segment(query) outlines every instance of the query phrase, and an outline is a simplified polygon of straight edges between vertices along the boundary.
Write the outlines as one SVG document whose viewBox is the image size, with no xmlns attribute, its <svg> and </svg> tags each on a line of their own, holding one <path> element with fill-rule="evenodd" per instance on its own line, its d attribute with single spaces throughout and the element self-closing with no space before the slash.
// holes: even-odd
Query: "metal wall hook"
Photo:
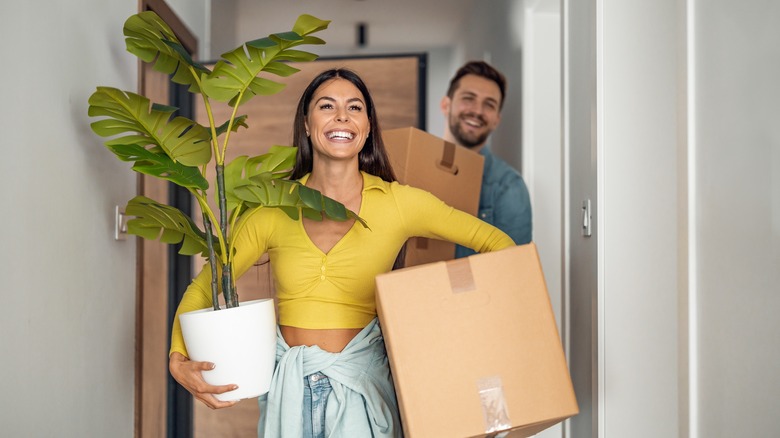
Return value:
<svg viewBox="0 0 780 438">
<path fill-rule="evenodd" d="M 590 198 L 582 202 L 582 235 L 585 237 L 592 237 L 592 222 L 591 203 Z"/>
<path fill-rule="evenodd" d="M 118 241 L 122 241 L 126 239 L 128 233 L 127 224 L 127 218 L 123 209 L 119 206 L 115 206 L 115 220 L 114 239 Z"/>
</svg>

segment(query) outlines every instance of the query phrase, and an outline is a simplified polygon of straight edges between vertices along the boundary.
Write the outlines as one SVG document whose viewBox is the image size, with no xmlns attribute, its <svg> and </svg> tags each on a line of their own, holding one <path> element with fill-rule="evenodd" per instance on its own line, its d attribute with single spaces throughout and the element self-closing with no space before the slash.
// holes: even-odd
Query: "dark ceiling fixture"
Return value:
<svg viewBox="0 0 780 438">
<path fill-rule="evenodd" d="M 356 26 L 356 45 L 359 47 L 363 47 L 367 46 L 367 23 L 358 23 Z"/>
</svg>

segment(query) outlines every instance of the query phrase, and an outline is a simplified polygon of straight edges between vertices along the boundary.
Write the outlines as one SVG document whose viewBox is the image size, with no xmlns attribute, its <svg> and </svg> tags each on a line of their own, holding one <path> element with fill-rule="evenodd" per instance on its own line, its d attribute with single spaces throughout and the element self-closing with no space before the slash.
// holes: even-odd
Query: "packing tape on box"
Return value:
<svg viewBox="0 0 780 438">
<path fill-rule="evenodd" d="M 448 261 L 446 263 L 447 270 L 451 288 L 453 293 L 461 293 L 475 290 L 476 287 L 470 263 L 467 257 Z"/>
<path fill-rule="evenodd" d="M 501 379 L 499 376 L 492 376 L 480 379 L 477 382 L 484 417 L 486 433 L 493 433 L 506 430 L 512 427 L 508 412 Z"/>
<path fill-rule="evenodd" d="M 455 159 L 455 154 L 456 148 L 455 144 L 448 142 L 444 142 L 444 146 L 441 160 L 435 164 L 436 166 L 443 170 L 456 175 L 458 174 L 458 167 L 454 165 Z"/>
</svg>

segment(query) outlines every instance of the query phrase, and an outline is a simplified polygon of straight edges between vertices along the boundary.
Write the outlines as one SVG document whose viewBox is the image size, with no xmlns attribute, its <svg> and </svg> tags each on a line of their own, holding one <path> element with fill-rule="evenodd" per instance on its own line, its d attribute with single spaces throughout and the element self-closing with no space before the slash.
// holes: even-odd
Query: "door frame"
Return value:
<svg viewBox="0 0 780 438">
<path fill-rule="evenodd" d="M 136 312 L 135 395 L 134 437 L 170 437 L 169 418 L 169 375 L 167 366 L 170 311 L 169 299 L 172 280 L 169 265 L 170 244 L 136 238 L 137 249 L 136 264 Z M 194 57 L 198 52 L 198 41 L 172 9 L 162 0 L 139 0 L 138 11 L 154 11 L 171 28 L 186 50 Z M 173 99 L 173 89 L 167 76 L 152 70 L 150 65 L 138 60 L 138 93 L 150 97 L 157 103 L 170 104 Z M 137 193 L 167 203 L 172 195 L 167 182 L 139 174 L 137 178 Z"/>
</svg>

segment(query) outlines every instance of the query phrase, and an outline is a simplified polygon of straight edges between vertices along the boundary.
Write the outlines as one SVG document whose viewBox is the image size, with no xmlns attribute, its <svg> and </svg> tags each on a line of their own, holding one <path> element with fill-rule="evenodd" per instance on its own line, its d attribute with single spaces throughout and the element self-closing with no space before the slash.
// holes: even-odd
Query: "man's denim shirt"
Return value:
<svg viewBox="0 0 780 438">
<path fill-rule="evenodd" d="M 504 231 L 519 245 L 531 242 L 532 238 L 532 212 L 529 194 L 522 176 L 502 159 L 492 154 L 487 146 L 482 148 L 480 152 L 485 158 L 483 178 L 479 204 L 478 217 Z M 475 254 L 473 250 L 458 245 L 456 249 L 456 258 L 464 257 Z"/>
</svg>

